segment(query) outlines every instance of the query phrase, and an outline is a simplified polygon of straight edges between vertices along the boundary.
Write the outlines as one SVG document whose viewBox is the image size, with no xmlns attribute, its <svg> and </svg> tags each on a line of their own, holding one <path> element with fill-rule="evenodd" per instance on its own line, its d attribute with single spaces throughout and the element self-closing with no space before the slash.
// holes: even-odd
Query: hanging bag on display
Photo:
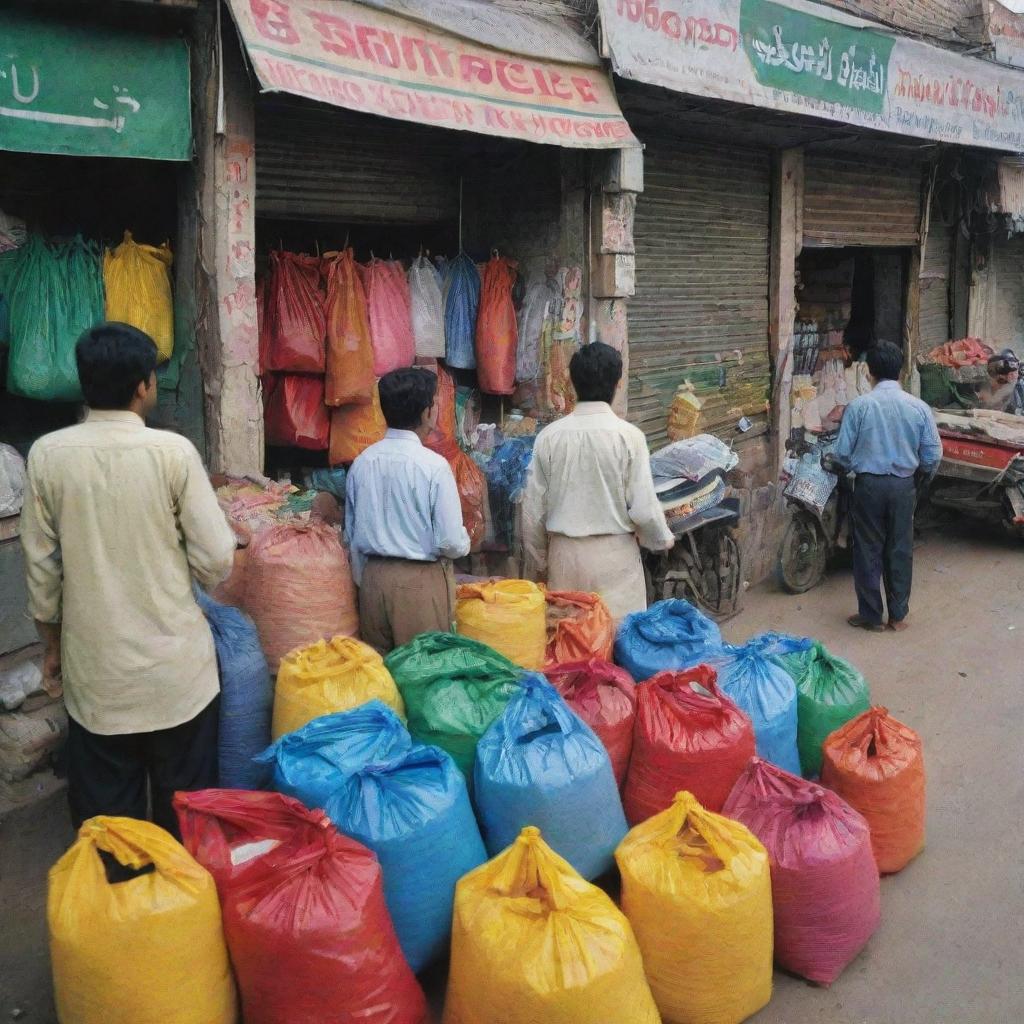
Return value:
<svg viewBox="0 0 1024 1024">
<path fill-rule="evenodd" d="M 615 642 L 615 661 L 626 668 L 638 683 L 664 671 L 677 671 L 700 663 L 720 650 L 722 641 L 719 628 L 714 622 L 685 600 L 662 600 L 646 610 L 628 615 L 620 625 Z"/>
<path fill-rule="evenodd" d="M 325 401 L 328 406 L 367 405 L 372 402 L 375 388 L 374 360 L 366 298 L 352 249 L 348 248 L 339 253 L 328 253 L 324 258 L 324 273 L 327 284 L 326 313 L 326 364 Z"/>
<path fill-rule="evenodd" d="M 349 404 L 330 410 L 329 461 L 330 466 L 348 465 L 369 446 L 384 438 L 387 428 L 379 402 L 378 385 L 374 382 L 370 404 Z"/>
<path fill-rule="evenodd" d="M 170 359 L 173 350 L 174 334 L 173 304 L 170 272 L 173 256 L 168 244 L 159 247 L 135 243 L 131 231 L 125 231 L 122 242 L 114 249 L 104 251 L 103 274 L 106 297 L 106 319 L 130 324 L 149 335 L 156 344 L 160 363 Z"/>
<path fill-rule="evenodd" d="M 441 277 L 433 264 L 421 253 L 412 263 L 407 275 L 411 301 L 411 310 L 416 356 L 422 358 L 445 358 L 444 308 Z"/>
<path fill-rule="evenodd" d="M 446 363 L 451 367 L 463 369 L 476 369 L 475 336 L 481 289 L 480 274 L 473 260 L 462 250 L 456 257 L 448 263 L 445 274 L 443 293 L 446 349 Z"/>
<path fill-rule="evenodd" d="M 324 402 L 324 378 L 319 376 L 287 373 L 276 377 L 273 388 L 266 397 L 265 412 L 265 431 L 267 444 L 286 447 L 296 447 L 321 452 L 329 447 L 331 425 L 330 414 Z"/>
<path fill-rule="evenodd" d="M 400 263 L 371 257 L 370 263 L 359 266 L 366 296 L 374 360 L 374 373 L 378 377 L 397 369 L 411 366 L 415 359 L 415 346 L 411 315 L 411 301 L 405 273 Z"/>
<path fill-rule="evenodd" d="M 461 449 L 454 437 L 438 429 L 432 431 L 423 442 L 426 447 L 445 458 L 452 470 L 459 494 L 464 526 L 470 538 L 472 552 L 479 551 L 485 539 L 485 509 L 487 486 L 483 471 L 469 455 Z"/>
<path fill-rule="evenodd" d="M 475 335 L 475 348 L 479 387 L 484 394 L 511 395 L 515 390 L 518 331 L 512 293 L 517 274 L 516 263 L 494 253 L 483 269 L 480 298 Z"/>
<path fill-rule="evenodd" d="M 270 276 L 267 292 L 266 315 L 269 333 L 268 354 L 269 369 L 277 372 L 324 374 L 326 362 L 325 350 L 326 318 L 321 287 L 321 261 L 318 257 L 282 251 L 271 251 L 270 256 Z"/>
</svg>

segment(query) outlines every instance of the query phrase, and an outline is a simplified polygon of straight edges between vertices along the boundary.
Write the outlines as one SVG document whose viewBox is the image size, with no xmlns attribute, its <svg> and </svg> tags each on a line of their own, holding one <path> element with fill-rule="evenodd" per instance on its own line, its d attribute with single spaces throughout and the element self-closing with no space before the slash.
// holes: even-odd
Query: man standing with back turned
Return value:
<svg viewBox="0 0 1024 1024">
<path fill-rule="evenodd" d="M 898 346 L 882 341 L 867 352 L 867 364 L 873 390 L 850 403 L 845 412 L 833 457 L 847 470 L 856 474 L 853 505 L 854 574 L 859 612 L 848 619 L 849 625 L 874 631 L 884 630 L 881 587 L 884 583 L 889 628 L 900 632 L 907 627 L 913 563 L 913 524 L 916 501 L 916 477 L 930 478 L 938 468 L 942 455 L 941 440 L 930 408 L 922 401 L 904 392 L 898 381 L 904 357 Z"/>
<path fill-rule="evenodd" d="M 83 423 L 39 438 L 29 453 L 27 490 L 21 525 L 31 611 L 45 645 L 44 674 L 62 680 L 70 722 L 67 746 L 69 799 L 74 826 L 99 813 L 145 819 L 150 798 L 154 822 L 176 835 L 178 830 L 171 802 L 174 791 L 216 786 L 219 684 L 213 637 L 192 592 L 193 578 L 208 587 L 228 576 L 236 541 L 220 507 L 195 447 L 179 434 L 146 428 L 144 417 L 157 403 L 156 346 L 146 334 L 123 323 L 104 323 L 85 332 L 76 348 L 79 381 L 89 410 Z"/>
</svg>

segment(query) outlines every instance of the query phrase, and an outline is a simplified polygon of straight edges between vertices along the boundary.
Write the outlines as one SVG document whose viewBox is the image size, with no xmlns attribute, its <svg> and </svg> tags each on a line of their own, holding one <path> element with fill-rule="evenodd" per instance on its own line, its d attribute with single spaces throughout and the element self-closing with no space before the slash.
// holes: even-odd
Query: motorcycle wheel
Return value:
<svg viewBox="0 0 1024 1024">
<path fill-rule="evenodd" d="M 708 528 L 693 537 L 685 536 L 678 539 L 676 545 L 652 575 L 650 593 L 652 601 L 667 599 L 682 599 L 688 601 L 713 618 L 725 621 L 740 612 L 743 589 L 741 552 L 733 531 L 727 528 Z"/>
<path fill-rule="evenodd" d="M 799 512 L 791 517 L 784 534 L 777 564 L 777 577 L 782 587 L 788 592 L 794 594 L 806 593 L 820 584 L 826 574 L 828 551 L 827 539 L 819 522 L 808 513 Z"/>
</svg>

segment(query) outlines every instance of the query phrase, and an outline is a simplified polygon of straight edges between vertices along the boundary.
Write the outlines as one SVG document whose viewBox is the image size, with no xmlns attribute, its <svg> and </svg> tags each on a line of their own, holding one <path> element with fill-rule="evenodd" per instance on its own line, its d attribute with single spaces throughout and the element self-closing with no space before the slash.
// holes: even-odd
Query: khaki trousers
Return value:
<svg viewBox="0 0 1024 1024">
<path fill-rule="evenodd" d="M 365 565 L 359 590 L 360 633 L 363 640 L 383 655 L 408 642 L 421 633 L 429 631 L 451 632 L 453 624 L 455 604 L 454 574 L 450 560 L 427 562 L 371 557 Z"/>
<path fill-rule="evenodd" d="M 647 609 L 647 588 L 639 546 L 634 534 L 616 534 L 576 538 L 550 533 L 548 543 L 548 585 L 550 590 L 568 590 L 599 594 L 607 605 L 616 627 L 626 615 Z"/>
</svg>

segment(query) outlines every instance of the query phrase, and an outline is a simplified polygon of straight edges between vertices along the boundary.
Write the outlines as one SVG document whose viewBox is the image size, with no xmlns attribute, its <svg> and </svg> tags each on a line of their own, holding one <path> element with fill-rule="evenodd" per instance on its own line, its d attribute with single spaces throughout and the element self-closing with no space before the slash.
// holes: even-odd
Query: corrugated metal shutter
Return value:
<svg viewBox="0 0 1024 1024">
<path fill-rule="evenodd" d="M 742 415 L 750 415 L 759 431 L 767 428 L 765 405 L 769 389 L 768 312 L 770 195 L 770 160 L 767 152 L 749 148 L 709 147 L 661 139 L 652 133 L 645 152 L 645 190 L 638 198 L 634 230 L 636 251 L 636 294 L 629 304 L 629 419 L 643 429 L 652 448 L 666 443 L 666 415 L 676 389 L 685 379 L 693 383 L 703 401 L 702 428 L 729 437 L 735 436 L 735 424 Z"/>
<path fill-rule="evenodd" d="M 922 180 L 918 163 L 908 158 L 903 160 L 874 157 L 866 146 L 862 153 L 837 154 L 808 150 L 805 156 L 805 190 L 803 220 L 803 237 L 805 246 L 915 246 L 919 241 Z"/>
<path fill-rule="evenodd" d="M 934 208 L 931 215 L 920 276 L 920 352 L 924 353 L 950 340 L 950 282 L 954 226 L 943 223 L 940 211 Z"/>
<path fill-rule="evenodd" d="M 1011 348 L 1019 355 L 1024 355 L 1024 246 L 1024 237 L 1016 236 L 1008 238 L 1000 233 L 993 241 L 989 288 L 989 294 L 993 297 L 986 322 L 987 334 L 981 339 L 996 349 Z"/>
</svg>

